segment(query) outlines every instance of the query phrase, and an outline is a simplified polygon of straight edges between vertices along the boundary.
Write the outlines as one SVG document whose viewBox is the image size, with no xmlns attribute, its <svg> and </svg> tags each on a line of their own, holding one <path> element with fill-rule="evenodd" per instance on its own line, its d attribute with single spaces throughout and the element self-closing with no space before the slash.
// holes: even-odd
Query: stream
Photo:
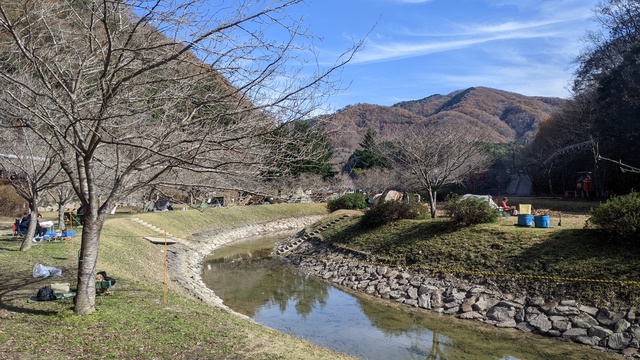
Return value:
<svg viewBox="0 0 640 360">
<path fill-rule="evenodd" d="M 262 237 L 249 239 L 220 248 L 204 260 L 202 277 L 204 282 L 233 310 L 251 317 L 256 322 L 277 330 L 331 349 L 365 359 L 449 359 L 462 360 L 499 359 L 504 360 L 527 359 L 609 359 L 613 355 L 595 351 L 586 347 L 521 332 L 511 329 L 500 329 L 474 322 L 417 309 L 371 297 L 356 296 L 283 265 L 280 260 L 268 256 L 274 244 L 283 239 Z"/>
</svg>

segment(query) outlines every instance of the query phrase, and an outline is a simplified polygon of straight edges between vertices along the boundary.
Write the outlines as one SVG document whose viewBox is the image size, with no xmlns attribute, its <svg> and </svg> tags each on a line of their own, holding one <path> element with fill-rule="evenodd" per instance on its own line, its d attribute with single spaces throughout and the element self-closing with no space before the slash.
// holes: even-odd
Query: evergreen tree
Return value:
<svg viewBox="0 0 640 360">
<path fill-rule="evenodd" d="M 353 168 L 364 170 L 378 167 L 379 168 L 389 168 L 389 162 L 381 153 L 379 146 L 376 142 L 376 133 L 373 129 L 368 129 L 360 145 L 361 149 L 355 151 L 351 157 L 353 164 Z"/>
<path fill-rule="evenodd" d="M 312 174 L 321 175 L 324 180 L 331 178 L 336 174 L 332 167 L 331 160 L 333 156 L 333 149 L 324 130 L 318 126 L 314 126 L 311 122 L 303 120 L 299 120 L 283 125 L 277 135 L 280 139 L 275 143 L 280 143 L 284 140 L 287 145 L 283 149 L 284 153 L 279 159 L 287 163 L 279 168 L 284 168 L 288 175 L 295 177 L 305 174 Z M 284 175 L 272 173 L 271 177 Z"/>
</svg>

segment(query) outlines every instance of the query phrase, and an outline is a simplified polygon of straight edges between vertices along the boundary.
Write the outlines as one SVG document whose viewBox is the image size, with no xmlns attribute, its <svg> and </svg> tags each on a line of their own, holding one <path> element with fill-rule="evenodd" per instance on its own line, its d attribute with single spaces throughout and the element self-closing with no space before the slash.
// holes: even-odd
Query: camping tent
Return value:
<svg viewBox="0 0 640 360">
<path fill-rule="evenodd" d="M 461 201 L 462 200 L 469 198 L 479 198 L 484 200 L 488 202 L 492 209 L 498 209 L 498 207 L 497 203 L 493 201 L 492 197 L 489 195 L 480 195 L 466 194 L 461 197 Z"/>
</svg>

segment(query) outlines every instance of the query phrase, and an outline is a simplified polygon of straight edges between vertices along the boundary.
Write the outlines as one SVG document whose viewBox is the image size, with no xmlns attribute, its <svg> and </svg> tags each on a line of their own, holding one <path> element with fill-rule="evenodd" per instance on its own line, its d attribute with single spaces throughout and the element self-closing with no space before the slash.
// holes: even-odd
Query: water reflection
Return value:
<svg viewBox="0 0 640 360">
<path fill-rule="evenodd" d="M 323 282 L 281 266 L 280 261 L 266 257 L 277 239 L 262 239 L 239 243 L 218 250 L 204 262 L 203 281 L 231 308 L 252 318 L 257 322 L 282 332 L 306 339 L 322 346 L 368 359 L 488 359 L 606 359 L 605 355 L 571 345 L 518 333 L 479 326 L 475 323 L 408 309 L 401 310 L 383 303 L 368 301 L 343 292 Z"/>
<path fill-rule="evenodd" d="M 425 359 L 430 354 L 444 353 L 444 347 L 434 352 L 432 350 L 433 342 L 446 344 L 446 337 L 434 336 L 433 332 L 405 321 L 389 312 L 389 308 L 366 303 L 361 300 L 324 283 L 281 267 L 277 260 L 260 258 L 254 250 L 251 256 L 244 254 L 229 255 L 207 260 L 203 279 L 224 301 L 230 307 L 239 312 L 251 317 L 256 321 L 280 331 L 304 338 L 323 346 L 369 359 Z"/>
</svg>

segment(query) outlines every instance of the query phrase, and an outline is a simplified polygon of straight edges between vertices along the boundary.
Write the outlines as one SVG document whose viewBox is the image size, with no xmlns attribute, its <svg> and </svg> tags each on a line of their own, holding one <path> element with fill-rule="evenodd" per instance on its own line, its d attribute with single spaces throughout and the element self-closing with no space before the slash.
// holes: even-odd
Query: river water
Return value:
<svg viewBox="0 0 640 360">
<path fill-rule="evenodd" d="M 204 260 L 202 279 L 231 309 L 250 317 L 259 323 L 334 350 L 366 359 L 453 359 L 457 360 L 472 359 L 614 359 L 619 357 L 593 350 L 585 346 L 562 342 L 510 329 L 500 329 L 468 320 L 462 320 L 369 297 L 356 296 L 342 291 L 328 284 L 284 266 L 276 259 L 268 257 L 273 245 L 282 238 L 253 238 L 218 249 Z"/>
</svg>

